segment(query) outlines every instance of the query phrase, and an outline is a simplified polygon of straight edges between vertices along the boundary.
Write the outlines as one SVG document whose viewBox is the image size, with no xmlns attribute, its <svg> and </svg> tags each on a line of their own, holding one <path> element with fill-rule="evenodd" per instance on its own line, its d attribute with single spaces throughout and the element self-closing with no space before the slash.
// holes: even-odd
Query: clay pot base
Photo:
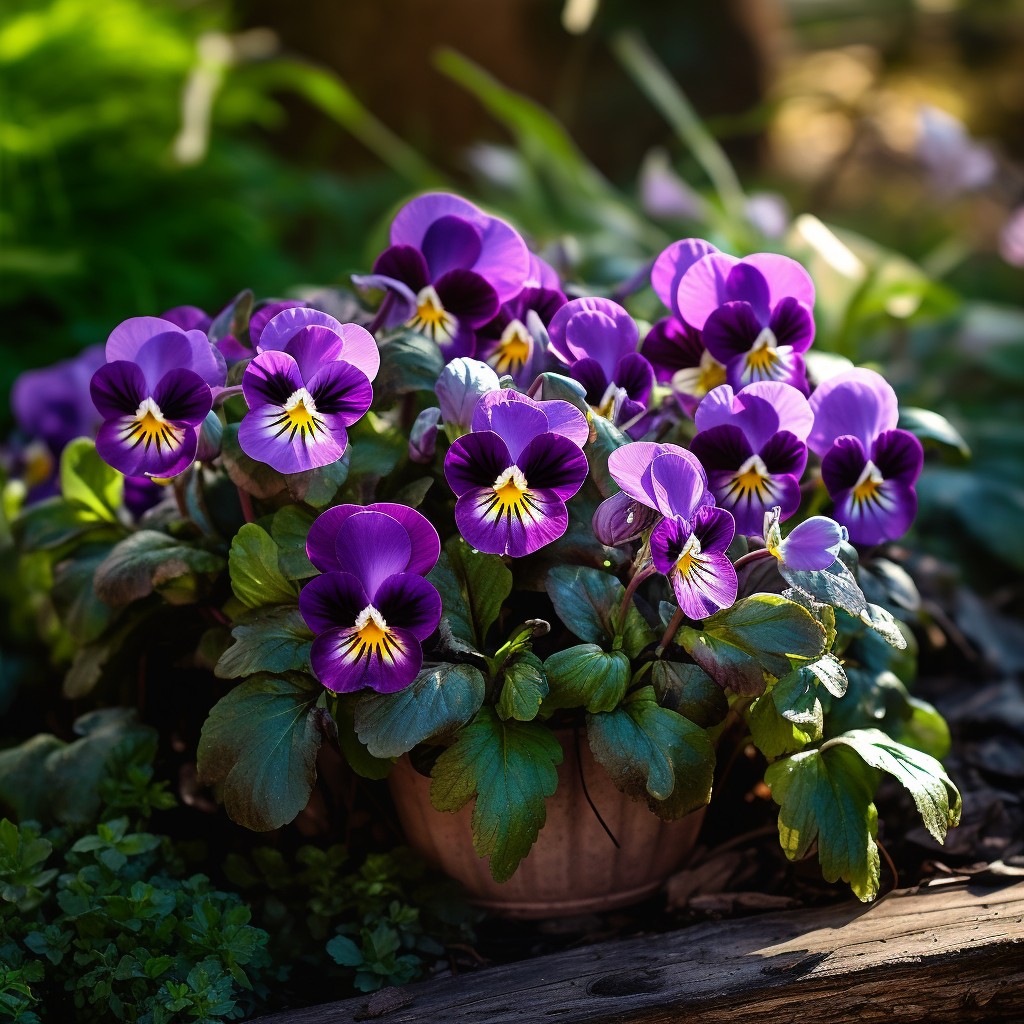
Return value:
<svg viewBox="0 0 1024 1024">
<path fill-rule="evenodd" d="M 534 846 L 510 880 L 499 884 L 491 878 L 487 860 L 477 856 L 472 844 L 471 827 L 472 801 L 457 814 L 437 812 L 429 801 L 430 780 L 416 772 L 406 757 L 397 762 L 390 778 L 392 795 L 410 846 L 432 866 L 461 882 L 473 903 L 504 918 L 537 919 L 604 911 L 624 907 L 653 895 L 693 850 L 704 816 L 703 808 L 676 822 L 663 822 L 643 803 L 621 793 L 591 755 L 585 737 L 581 737 L 582 770 L 590 797 L 620 846 L 616 848 L 586 800 L 572 731 L 559 735 L 566 756 L 558 769 L 558 789 L 546 803 L 547 819 Z"/>
</svg>

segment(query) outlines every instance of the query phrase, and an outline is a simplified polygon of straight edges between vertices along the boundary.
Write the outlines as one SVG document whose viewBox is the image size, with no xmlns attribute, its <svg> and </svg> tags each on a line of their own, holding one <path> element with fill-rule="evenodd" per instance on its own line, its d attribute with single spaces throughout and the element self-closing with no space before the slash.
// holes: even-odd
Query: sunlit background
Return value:
<svg viewBox="0 0 1024 1024">
<path fill-rule="evenodd" d="M 6 0 L 0 11 L 0 293 L 4 325 L 1 385 L 6 392 L 17 373 L 103 340 L 117 321 L 185 303 L 216 312 L 244 287 L 266 297 L 344 283 L 380 250 L 389 213 L 410 193 L 433 187 L 457 188 L 511 219 L 581 286 L 608 291 L 639 272 L 668 241 L 696 233 L 733 252 L 776 248 L 807 261 L 819 287 L 817 348 L 882 367 L 908 405 L 937 408 L 963 432 L 976 457 L 965 463 L 948 444 L 922 480 L 922 534 L 933 549 L 954 549 L 970 573 L 969 548 L 989 550 L 999 586 L 1024 566 L 1024 310 L 1024 2 L 1013 0 L 734 0 L 713 4 L 610 0 L 358 0 L 288 5 L 262 0 Z M 640 294 L 635 311 L 657 316 L 653 296 Z M 1014 584 L 1004 601 L 1021 601 Z"/>
</svg>

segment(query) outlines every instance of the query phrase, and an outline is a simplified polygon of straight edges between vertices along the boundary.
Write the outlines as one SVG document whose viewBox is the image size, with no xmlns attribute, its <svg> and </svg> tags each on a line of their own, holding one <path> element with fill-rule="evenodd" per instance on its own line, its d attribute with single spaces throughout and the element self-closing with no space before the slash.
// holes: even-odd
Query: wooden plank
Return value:
<svg viewBox="0 0 1024 1024">
<path fill-rule="evenodd" d="M 600 944 L 454 978 L 437 979 L 378 994 L 264 1017 L 259 1024 L 334 1024 L 370 1020 L 393 1024 L 516 1024 L 548 1020 L 562 1024 L 740 1024 L 900 1024 L 914 1022 L 1024 1021 L 1024 880 L 997 889 L 961 882 L 893 893 L 869 907 L 851 904 L 700 924 L 674 933 Z"/>
</svg>

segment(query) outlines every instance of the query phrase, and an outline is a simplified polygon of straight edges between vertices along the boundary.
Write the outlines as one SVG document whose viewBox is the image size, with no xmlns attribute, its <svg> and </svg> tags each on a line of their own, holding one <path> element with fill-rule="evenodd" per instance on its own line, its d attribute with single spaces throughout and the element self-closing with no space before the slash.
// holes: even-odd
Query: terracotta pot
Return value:
<svg viewBox="0 0 1024 1024">
<path fill-rule="evenodd" d="M 470 823 L 473 801 L 456 814 L 436 811 L 429 801 L 430 779 L 419 774 L 405 756 L 396 765 L 390 777 L 391 793 L 408 842 L 428 863 L 461 882 L 476 905 L 506 918 L 535 919 L 608 910 L 633 904 L 655 893 L 693 849 L 704 817 L 703 808 L 676 822 L 662 822 L 644 804 L 621 793 L 593 757 L 583 735 L 580 739 L 583 773 L 589 795 L 621 847 L 617 849 L 587 803 L 571 730 L 559 737 L 566 755 L 558 769 L 558 789 L 546 803 L 547 817 L 536 844 L 509 881 L 497 884 L 491 877 L 487 860 L 478 856 L 473 848 Z"/>
</svg>

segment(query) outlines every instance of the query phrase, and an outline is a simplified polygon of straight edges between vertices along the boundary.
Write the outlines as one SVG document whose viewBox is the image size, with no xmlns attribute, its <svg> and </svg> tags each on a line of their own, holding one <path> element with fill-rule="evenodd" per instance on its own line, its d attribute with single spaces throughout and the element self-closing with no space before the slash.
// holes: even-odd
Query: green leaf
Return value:
<svg viewBox="0 0 1024 1024">
<path fill-rule="evenodd" d="M 814 571 L 801 571 L 790 569 L 780 562 L 778 567 L 780 573 L 789 585 L 802 592 L 822 604 L 844 609 L 854 616 L 860 616 L 867 606 L 867 601 L 853 573 L 843 562 L 837 559 L 828 569 Z"/>
<path fill-rule="evenodd" d="M 212 709 L 202 729 L 198 750 L 198 772 L 200 784 L 217 786 L 228 815 L 239 824 L 257 831 L 271 830 L 292 821 L 308 802 L 316 776 L 316 758 L 324 731 L 318 719 L 327 713 L 315 705 L 321 689 L 302 677 L 291 675 L 286 677 L 262 676 L 249 679 L 232 689 Z"/>
<path fill-rule="evenodd" d="M 193 603 L 209 580 L 224 568 L 224 558 L 218 554 L 196 547 L 154 530 L 140 530 L 118 543 L 95 571 L 94 584 L 97 597 L 114 607 L 121 607 L 140 600 L 157 590 L 170 604 Z"/>
<path fill-rule="evenodd" d="M 271 519 L 269 531 L 278 548 L 278 566 L 284 576 L 290 580 L 305 580 L 317 575 L 317 571 L 309 560 L 306 551 L 306 544 L 309 530 L 316 516 L 295 505 L 289 505 L 277 511 Z"/>
<path fill-rule="evenodd" d="M 715 760 L 714 748 L 706 732 L 679 714 L 659 706 L 653 686 L 646 686 L 629 695 L 616 710 L 589 715 L 587 721 L 588 740 L 594 756 L 620 790 L 636 799 L 646 797 L 653 811 L 667 820 L 673 820 L 707 804 L 710 797 Z"/>
<path fill-rule="evenodd" d="M 87 536 L 92 540 L 117 539 L 125 533 L 124 527 L 97 518 L 90 509 L 67 501 L 62 498 L 50 498 L 31 505 L 20 514 L 13 524 L 13 531 L 21 547 L 27 551 L 40 551 L 57 549 Z"/>
<path fill-rule="evenodd" d="M 354 721 L 356 703 L 359 698 L 359 694 L 345 694 L 338 697 L 335 714 L 338 744 L 348 764 L 356 773 L 364 778 L 376 780 L 386 778 L 390 772 L 394 763 L 391 758 L 378 758 L 371 754 L 357 736 Z"/>
<path fill-rule="evenodd" d="M 450 735 L 471 720 L 479 710 L 485 697 L 485 681 L 481 672 L 473 666 L 461 664 L 442 664 L 423 668 L 408 687 L 391 694 L 366 693 L 357 700 L 354 711 L 354 726 L 359 739 L 373 756 L 380 758 L 396 758 L 428 739 Z"/>
<path fill-rule="evenodd" d="M 230 479 L 237 486 L 258 499 L 265 499 L 273 497 L 286 489 L 287 482 L 285 477 L 271 467 L 251 458 L 243 452 L 238 442 L 238 424 L 228 424 L 223 430 L 221 460 Z"/>
<path fill-rule="evenodd" d="M 317 508 L 323 508 L 332 503 L 348 479 L 353 448 L 349 447 L 341 458 L 330 464 L 302 472 L 284 475 L 287 492 L 293 501 L 306 503 Z"/>
<path fill-rule="evenodd" d="M 961 461 L 969 459 L 971 455 L 970 449 L 963 437 L 946 418 L 931 410 L 911 407 L 900 406 L 898 428 L 911 432 L 928 447 L 935 447 L 947 450 Z"/>
<path fill-rule="evenodd" d="M 696 664 L 659 660 L 653 663 L 651 670 L 651 681 L 661 706 L 674 711 L 703 728 L 709 728 L 722 722 L 728 713 L 728 702 L 721 687 Z"/>
<path fill-rule="evenodd" d="M 720 684 L 741 693 L 756 694 L 764 690 L 761 668 L 778 678 L 789 673 L 792 660 L 816 660 L 825 652 L 825 630 L 804 607 L 777 595 L 759 594 L 741 600 L 732 606 L 704 620 L 700 630 L 685 626 L 681 633 L 682 646 Z"/>
<path fill-rule="evenodd" d="M 610 711 L 618 706 L 627 690 L 631 674 L 629 658 L 621 651 L 606 652 L 595 644 L 585 644 L 555 652 L 543 663 L 550 691 L 544 701 L 544 710 L 546 714 L 561 708 L 586 707 L 589 712 Z"/>
<path fill-rule="evenodd" d="M 847 691 L 849 683 L 845 669 L 840 661 L 831 654 L 826 654 L 825 656 L 801 669 L 812 674 L 819 683 L 835 698 L 842 698 Z"/>
<path fill-rule="evenodd" d="M 46 823 L 52 819 L 49 811 L 50 785 L 46 767 L 50 755 L 65 748 L 65 742 L 51 734 L 38 734 L 18 745 L 0 751 L 0 812 L 9 814 L 19 821 L 35 820 Z"/>
<path fill-rule="evenodd" d="M 771 693 L 766 693 L 751 704 L 746 715 L 754 744 L 767 758 L 772 759 L 801 750 L 821 734 L 822 718 L 822 706 L 812 692 L 810 706 L 810 719 L 803 728 L 781 714 Z"/>
<path fill-rule="evenodd" d="M 879 857 L 875 839 L 877 832 L 877 811 L 872 800 L 877 780 L 874 772 L 849 748 L 826 748 L 794 754 L 769 766 L 764 778 L 780 808 L 778 827 L 781 845 L 789 860 L 803 859 L 817 840 L 819 859 L 824 877 L 830 882 L 846 880 L 858 898 L 865 902 L 874 899 L 879 887 Z"/>
<path fill-rule="evenodd" d="M 541 660 L 530 651 L 519 654 L 507 662 L 504 669 L 504 679 L 497 707 L 498 714 L 503 719 L 513 719 L 524 722 L 533 720 L 539 712 L 542 702 L 548 693 L 549 686 Z"/>
<path fill-rule="evenodd" d="M 380 345 L 380 368 L 374 383 L 375 407 L 386 407 L 400 395 L 415 391 L 432 391 L 444 367 L 445 361 L 437 344 L 424 336 L 412 331 L 406 331 Z"/>
<path fill-rule="evenodd" d="M 290 671 L 309 671 L 309 657 L 313 636 L 296 607 L 283 605 L 252 610 L 232 628 L 232 634 L 235 642 L 221 655 L 214 672 L 219 678 L 228 679 L 254 675 L 261 672 L 278 674 Z"/>
<path fill-rule="evenodd" d="M 123 475 L 105 463 L 96 451 L 94 442 L 82 436 L 69 442 L 62 452 L 60 462 L 60 478 L 61 492 L 66 500 L 89 512 L 96 519 L 117 523 L 117 512 L 123 501 L 124 479 Z"/>
<path fill-rule="evenodd" d="M 114 609 L 98 597 L 95 590 L 96 571 L 104 562 L 113 548 L 110 544 L 82 544 L 74 552 L 74 556 L 54 565 L 51 597 L 59 619 L 79 644 L 87 644 L 96 641 L 111 624 L 116 616 Z"/>
<path fill-rule="evenodd" d="M 437 589 L 441 597 L 445 616 L 454 636 L 472 645 L 475 650 L 483 650 L 489 629 L 497 619 L 512 589 L 512 575 L 499 556 L 484 553 L 474 550 L 460 538 L 455 537 L 447 543 L 437 564 L 427 578 Z"/>
<path fill-rule="evenodd" d="M 337 965 L 354 968 L 359 967 L 364 963 L 364 957 L 361 949 L 350 939 L 342 935 L 336 935 L 327 943 L 326 950 L 328 954 Z"/>
<path fill-rule="evenodd" d="M 801 667 L 778 680 L 770 692 L 772 701 L 777 711 L 783 718 L 797 726 L 812 739 L 820 738 L 823 721 L 823 708 L 818 696 L 816 678 L 807 667 Z M 754 705 L 765 703 L 764 698 L 760 698 Z"/>
<path fill-rule="evenodd" d="M 849 732 L 830 740 L 821 748 L 823 752 L 843 745 L 855 751 L 866 764 L 890 774 L 906 788 L 912 796 L 925 826 L 937 842 L 943 842 L 948 828 L 959 823 L 961 808 L 960 795 L 939 761 L 924 752 L 899 743 L 880 730 L 866 729 Z"/>
<path fill-rule="evenodd" d="M 631 440 L 626 434 L 603 417 L 595 414 L 590 414 L 591 440 L 583 447 L 588 460 L 591 476 L 601 495 L 606 498 L 617 492 L 619 488 L 608 470 L 608 461 L 610 454 Z"/>
<path fill-rule="evenodd" d="M 907 702 L 911 717 L 898 720 L 896 724 L 888 730 L 896 741 L 923 752 L 940 761 L 950 753 L 951 739 L 949 728 L 941 714 L 930 704 L 917 698 L 909 697 Z"/>
<path fill-rule="evenodd" d="M 228 561 L 232 588 L 236 597 L 249 608 L 275 604 L 295 604 L 299 590 L 295 582 L 285 577 L 279 566 L 279 548 L 269 533 L 253 522 L 242 526 L 232 541 Z"/>
<path fill-rule="evenodd" d="M 432 771 L 431 800 L 436 810 L 456 812 L 476 796 L 471 822 L 474 848 L 480 857 L 489 856 L 491 876 L 498 882 L 508 881 L 531 848 L 546 819 L 545 799 L 553 795 L 558 783 L 556 768 L 564 756 L 560 743 L 548 729 L 534 722 L 502 721 L 491 707 L 484 706 L 437 761 Z"/>
<path fill-rule="evenodd" d="M 890 645 L 898 650 L 907 649 L 907 640 L 900 626 L 899 622 L 890 612 L 878 605 L 868 604 L 866 609 L 860 615 L 860 620 L 872 629 Z"/>
</svg>

